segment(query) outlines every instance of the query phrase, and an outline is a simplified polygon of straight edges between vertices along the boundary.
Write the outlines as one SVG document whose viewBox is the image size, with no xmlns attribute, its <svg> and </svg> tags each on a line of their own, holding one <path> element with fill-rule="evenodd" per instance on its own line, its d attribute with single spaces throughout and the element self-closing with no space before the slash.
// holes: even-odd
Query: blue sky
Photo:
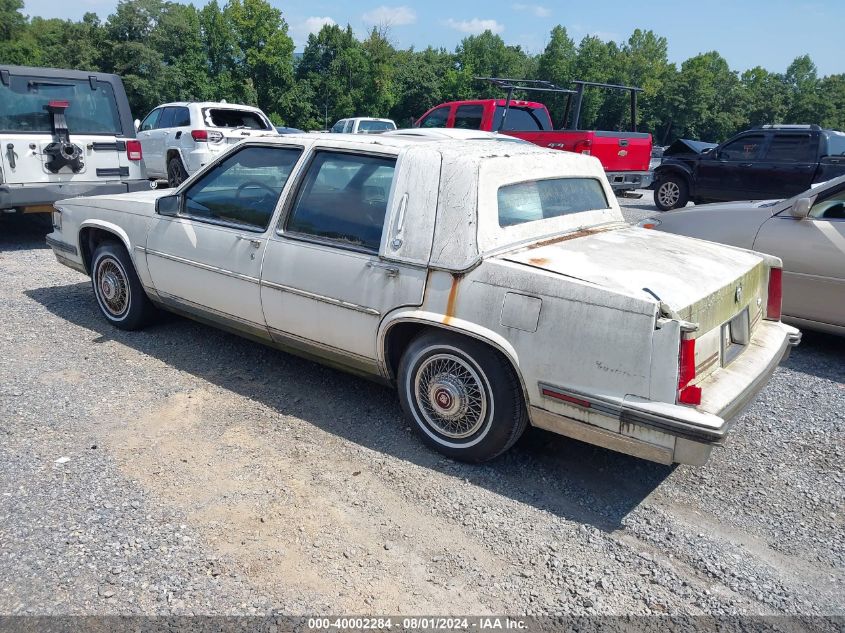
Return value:
<svg viewBox="0 0 845 633">
<path fill-rule="evenodd" d="M 842 53 L 842 27 L 845 22 L 845 0 L 593 0 L 547 0 L 464 2 L 444 0 L 401 0 L 397 2 L 320 0 L 269 0 L 282 10 L 299 51 L 309 34 L 327 22 L 349 24 L 361 35 L 375 24 L 390 24 L 390 39 L 398 46 L 423 48 L 429 44 L 453 50 L 464 36 L 489 28 L 501 35 L 508 44 L 518 44 L 531 53 L 541 52 L 554 25 L 563 24 L 576 42 L 586 35 L 596 35 L 606 40 L 622 41 L 636 28 L 650 29 L 668 38 L 670 60 L 678 63 L 700 52 L 717 49 L 735 70 L 742 70 L 759 65 L 781 73 L 796 56 L 807 53 L 812 57 L 822 75 L 845 72 L 845 57 Z M 97 12 L 103 19 L 114 11 L 117 0 L 80 0 L 76 2 L 59 2 L 55 0 L 25 0 L 25 13 L 46 17 L 79 18 L 87 11 Z M 196 0 L 195 4 L 202 5 L 206 0 Z"/>
</svg>

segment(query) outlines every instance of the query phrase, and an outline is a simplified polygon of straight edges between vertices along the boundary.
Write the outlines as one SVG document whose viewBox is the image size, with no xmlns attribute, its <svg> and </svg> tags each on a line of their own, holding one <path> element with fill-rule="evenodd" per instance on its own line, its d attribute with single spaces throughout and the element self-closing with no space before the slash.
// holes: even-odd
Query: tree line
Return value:
<svg viewBox="0 0 845 633">
<path fill-rule="evenodd" d="M 212 0 L 202 8 L 165 0 L 120 0 L 115 12 L 102 22 L 96 14 L 88 12 L 80 21 L 24 16 L 22 0 L 0 0 L 0 63 L 113 72 L 122 76 L 134 115 L 140 117 L 162 102 L 181 100 L 221 100 L 258 105 L 278 125 L 320 130 L 338 119 L 351 116 L 391 117 L 405 127 L 435 104 L 450 100 L 504 96 L 498 89 L 473 79 L 478 76 L 546 79 L 566 88 L 573 79 L 639 86 L 644 89 L 639 101 L 639 130 L 654 133 L 656 143 L 667 143 L 679 137 L 718 141 L 748 127 L 768 123 L 813 123 L 845 131 L 845 74 L 820 77 L 809 55 L 797 57 L 782 74 L 758 67 L 739 73 L 716 51 L 699 54 L 678 65 L 669 62 L 667 40 L 649 30 L 636 29 L 624 43 L 607 42 L 590 35 L 576 43 L 563 25 L 552 28 L 544 51 L 534 56 L 489 31 L 464 38 L 454 51 L 430 47 L 420 50 L 398 48 L 391 43 L 389 26 L 376 26 L 362 39 L 356 38 L 350 26 L 327 25 L 310 36 L 301 56 L 297 56 L 282 12 L 264 0 Z M 625 129 L 628 124 L 628 96 L 624 92 L 587 90 L 582 109 L 582 128 Z M 556 125 L 562 124 L 564 101 L 560 95 L 533 98 L 547 103 Z"/>
</svg>

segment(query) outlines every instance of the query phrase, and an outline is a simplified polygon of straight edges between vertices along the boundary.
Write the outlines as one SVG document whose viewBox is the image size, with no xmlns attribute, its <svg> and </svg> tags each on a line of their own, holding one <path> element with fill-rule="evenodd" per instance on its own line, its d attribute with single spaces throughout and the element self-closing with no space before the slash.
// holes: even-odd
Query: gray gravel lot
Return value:
<svg viewBox="0 0 845 633">
<path fill-rule="evenodd" d="M 687 614 L 845 614 L 845 339 L 810 333 L 734 429 L 729 442 L 705 467 L 664 467 L 531 429 L 505 457 L 484 466 L 468 466 L 439 457 L 416 441 L 391 390 L 174 316 L 140 333 L 114 330 L 99 316 L 87 278 L 57 264 L 35 226 L 5 218 L 0 223 L 0 350 L 0 614 L 370 613 Z M 623 201 L 631 221 L 654 212 L 648 193 L 642 201 Z"/>
</svg>

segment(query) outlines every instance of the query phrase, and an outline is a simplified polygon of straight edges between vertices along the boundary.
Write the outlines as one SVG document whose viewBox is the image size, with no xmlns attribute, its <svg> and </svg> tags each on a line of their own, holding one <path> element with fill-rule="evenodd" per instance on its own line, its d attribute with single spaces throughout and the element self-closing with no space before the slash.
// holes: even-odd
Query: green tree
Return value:
<svg viewBox="0 0 845 633">
<path fill-rule="evenodd" d="M 455 57 L 444 49 L 434 49 L 430 47 L 418 52 L 412 50 L 398 51 L 394 59 L 396 101 L 390 115 L 400 126 L 409 125 L 433 106 L 453 98 L 445 89 L 444 77 L 455 70 Z"/>
<path fill-rule="evenodd" d="M 758 66 L 743 72 L 740 78 L 742 89 L 743 101 L 742 108 L 749 126 L 768 124 L 783 123 L 786 117 L 790 100 L 790 96 L 783 76 L 769 72 L 763 68 Z"/>
<path fill-rule="evenodd" d="M 562 88 L 570 88 L 570 82 L 574 79 L 575 63 L 577 54 L 574 42 L 569 36 L 565 27 L 558 25 L 551 30 L 549 42 L 546 46 L 542 54 L 538 56 L 536 78 L 552 82 Z M 550 95 L 543 99 L 550 111 L 555 125 L 562 125 L 566 99 L 566 95 Z"/>
</svg>

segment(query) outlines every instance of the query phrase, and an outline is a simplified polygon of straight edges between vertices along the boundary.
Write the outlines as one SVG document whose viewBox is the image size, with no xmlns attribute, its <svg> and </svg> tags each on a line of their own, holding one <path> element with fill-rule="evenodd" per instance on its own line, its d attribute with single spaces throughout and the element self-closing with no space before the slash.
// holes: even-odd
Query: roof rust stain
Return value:
<svg viewBox="0 0 845 633">
<path fill-rule="evenodd" d="M 602 232 L 618 228 L 615 226 L 610 227 L 600 227 L 584 229 L 553 238 L 537 242 L 528 246 L 529 250 L 538 248 L 562 242 Z M 545 258 L 536 258 L 540 260 Z M 533 259 L 531 263 L 535 263 Z"/>
<path fill-rule="evenodd" d="M 543 257 L 529 258 L 529 264 L 537 266 L 544 266 L 550 264 L 550 259 Z"/>
<path fill-rule="evenodd" d="M 456 298 L 457 298 L 457 292 L 460 281 L 460 276 L 453 274 L 450 291 L 448 297 L 446 309 L 446 313 L 442 321 L 443 324 L 447 325 L 451 324 L 452 319 L 454 315 Z"/>
</svg>

